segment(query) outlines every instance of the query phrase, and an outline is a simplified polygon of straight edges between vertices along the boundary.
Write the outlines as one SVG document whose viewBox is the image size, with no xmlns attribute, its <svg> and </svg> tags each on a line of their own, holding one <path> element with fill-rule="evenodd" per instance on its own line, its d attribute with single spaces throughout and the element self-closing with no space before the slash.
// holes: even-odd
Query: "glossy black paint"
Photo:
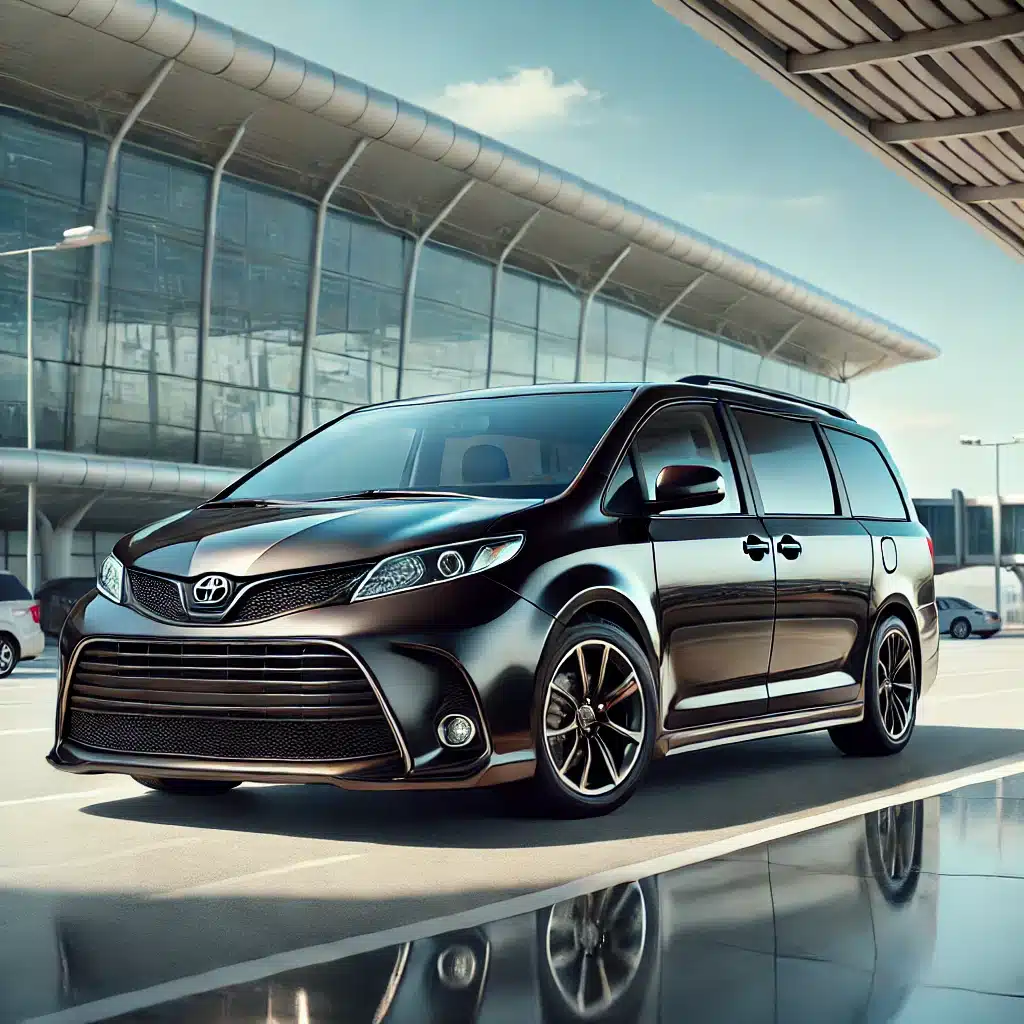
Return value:
<svg viewBox="0 0 1024 1024">
<path fill-rule="evenodd" d="M 882 444 L 871 430 L 793 401 L 687 384 L 660 385 L 593 385 L 590 390 L 628 389 L 632 397 L 566 491 L 546 501 L 412 496 L 277 506 L 210 505 L 121 539 L 114 552 L 126 566 L 190 582 L 207 573 L 223 573 L 241 583 L 317 568 L 373 564 L 392 554 L 515 534 L 526 538 L 520 553 L 494 570 L 370 600 L 305 608 L 259 621 L 234 624 L 169 622 L 93 593 L 76 605 L 61 636 L 62 674 L 52 765 L 70 771 L 272 780 L 297 778 L 362 788 L 490 785 L 528 776 L 534 771 L 533 700 L 536 673 L 547 645 L 580 616 L 604 618 L 629 631 L 647 652 L 661 687 L 658 754 L 686 746 L 854 721 L 862 714 L 864 659 L 877 616 L 895 609 L 907 619 L 919 649 L 923 690 L 937 672 L 937 620 L 927 535 L 920 523 L 852 519 L 841 479 L 836 480 L 837 516 L 764 516 L 753 474 L 730 412 L 731 405 L 838 426 Z M 401 755 L 330 763 L 268 758 L 262 762 L 216 761 L 89 749 L 67 741 L 64 714 L 74 662 L 83 642 L 100 637 L 228 642 L 297 639 L 340 644 L 366 670 L 393 725 Z M 609 482 L 649 415 L 673 402 L 700 402 L 711 411 L 729 445 L 741 512 L 721 515 L 713 506 L 661 512 L 641 504 L 613 513 L 607 507 Z M 456 696 L 478 723 L 480 743 L 464 752 L 443 749 L 437 738 L 437 718 Z M 882 562 L 882 542 L 899 562 L 891 573 Z"/>
</svg>

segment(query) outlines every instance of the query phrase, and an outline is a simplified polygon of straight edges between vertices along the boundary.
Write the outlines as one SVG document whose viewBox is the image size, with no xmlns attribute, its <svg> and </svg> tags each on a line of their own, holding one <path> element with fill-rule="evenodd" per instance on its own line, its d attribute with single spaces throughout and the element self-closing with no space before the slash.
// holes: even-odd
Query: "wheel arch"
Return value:
<svg viewBox="0 0 1024 1024">
<path fill-rule="evenodd" d="M 21 656 L 21 648 L 18 639 L 13 632 L 7 629 L 0 629 L 0 637 L 9 641 L 12 645 L 14 649 L 16 660 L 20 660 Z"/>
<path fill-rule="evenodd" d="M 881 624 L 888 618 L 894 616 L 901 620 L 907 628 L 910 635 L 915 662 L 915 676 L 917 683 L 918 697 L 920 695 L 923 660 L 919 626 L 915 612 L 905 600 L 900 595 L 893 595 L 882 604 L 877 611 L 872 624 L 871 636 L 873 644 L 876 632 Z"/>
</svg>

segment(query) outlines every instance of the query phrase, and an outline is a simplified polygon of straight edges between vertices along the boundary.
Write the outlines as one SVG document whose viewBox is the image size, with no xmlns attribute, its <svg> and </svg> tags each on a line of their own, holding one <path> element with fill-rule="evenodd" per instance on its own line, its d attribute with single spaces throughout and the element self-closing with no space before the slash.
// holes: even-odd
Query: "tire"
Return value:
<svg viewBox="0 0 1024 1024">
<path fill-rule="evenodd" d="M 10 636 L 6 634 L 0 634 L 0 679 L 10 676 L 19 662 L 19 652 L 17 642 Z"/>
<path fill-rule="evenodd" d="M 959 640 L 965 640 L 970 637 L 972 630 L 970 622 L 965 618 L 960 617 L 952 621 L 950 628 L 950 634 L 952 638 Z"/>
<path fill-rule="evenodd" d="M 625 631 L 607 622 L 590 622 L 567 628 L 545 656 L 537 674 L 533 714 L 533 733 L 537 758 L 536 773 L 524 793 L 532 811 L 542 810 L 547 816 L 575 818 L 606 814 L 623 804 L 634 793 L 652 757 L 659 711 L 656 684 L 646 653 Z M 614 695 L 614 714 L 610 714 L 598 697 Z M 581 684 L 580 650 L 587 677 L 587 692 Z"/>
<path fill-rule="evenodd" d="M 210 796 L 224 794 L 238 787 L 241 783 L 237 781 L 166 778 L 152 778 L 133 776 L 136 782 L 152 790 L 166 794 L 180 796 Z"/>
<path fill-rule="evenodd" d="M 907 627 L 900 618 L 891 615 L 880 622 L 875 631 L 865 672 L 864 717 L 860 723 L 829 729 L 829 735 L 839 750 L 850 756 L 884 756 L 899 753 L 907 744 L 915 728 L 919 682 L 913 640 Z"/>
<path fill-rule="evenodd" d="M 871 873 L 886 902 L 894 906 L 904 905 L 910 902 L 918 889 L 923 853 L 924 818 L 923 801 L 889 807 L 865 816 L 865 837 Z"/>
</svg>

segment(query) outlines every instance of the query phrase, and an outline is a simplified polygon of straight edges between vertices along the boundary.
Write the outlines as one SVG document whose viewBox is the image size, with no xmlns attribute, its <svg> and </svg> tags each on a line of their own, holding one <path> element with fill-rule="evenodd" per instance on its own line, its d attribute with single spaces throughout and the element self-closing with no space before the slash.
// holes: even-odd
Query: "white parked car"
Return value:
<svg viewBox="0 0 1024 1024">
<path fill-rule="evenodd" d="M 40 605 L 32 597 L 29 591 L 13 573 L 0 571 L 0 679 L 10 675 L 19 662 L 38 657 L 44 651 L 45 637 L 40 624 Z"/>
<path fill-rule="evenodd" d="M 986 639 L 999 632 L 1003 626 L 1000 617 L 996 612 L 985 610 L 960 598 L 950 597 L 939 597 L 936 602 L 938 611 L 940 632 L 959 640 L 966 639 L 973 634 Z"/>
</svg>

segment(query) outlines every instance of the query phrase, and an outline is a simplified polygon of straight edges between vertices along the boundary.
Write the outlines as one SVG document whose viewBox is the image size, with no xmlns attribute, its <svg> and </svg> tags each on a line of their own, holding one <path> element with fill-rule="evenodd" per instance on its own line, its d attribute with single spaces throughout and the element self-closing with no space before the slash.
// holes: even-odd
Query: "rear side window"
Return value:
<svg viewBox="0 0 1024 1024">
<path fill-rule="evenodd" d="M 811 422 L 735 409 L 735 414 L 752 466 L 765 515 L 836 515 L 836 503 L 831 475 L 814 428 Z"/>
<path fill-rule="evenodd" d="M 870 440 L 826 427 L 825 433 L 834 452 L 847 490 L 851 511 L 854 517 L 907 520 L 907 513 L 902 497 L 887 463 L 878 448 Z"/>
<path fill-rule="evenodd" d="M 719 470 L 725 479 L 726 498 L 718 504 L 686 510 L 685 514 L 706 514 L 717 515 L 741 512 L 741 507 L 734 472 L 724 440 L 718 428 L 713 407 L 693 404 L 680 404 L 667 407 L 651 416 L 636 438 L 635 448 L 646 487 L 645 500 L 654 500 L 656 482 L 662 469 L 670 465 L 707 465 Z"/>
<path fill-rule="evenodd" d="M 26 587 L 22 584 L 18 578 L 13 575 L 5 573 L 0 573 L 0 601 L 20 600 L 30 600 L 31 596 Z"/>
</svg>

